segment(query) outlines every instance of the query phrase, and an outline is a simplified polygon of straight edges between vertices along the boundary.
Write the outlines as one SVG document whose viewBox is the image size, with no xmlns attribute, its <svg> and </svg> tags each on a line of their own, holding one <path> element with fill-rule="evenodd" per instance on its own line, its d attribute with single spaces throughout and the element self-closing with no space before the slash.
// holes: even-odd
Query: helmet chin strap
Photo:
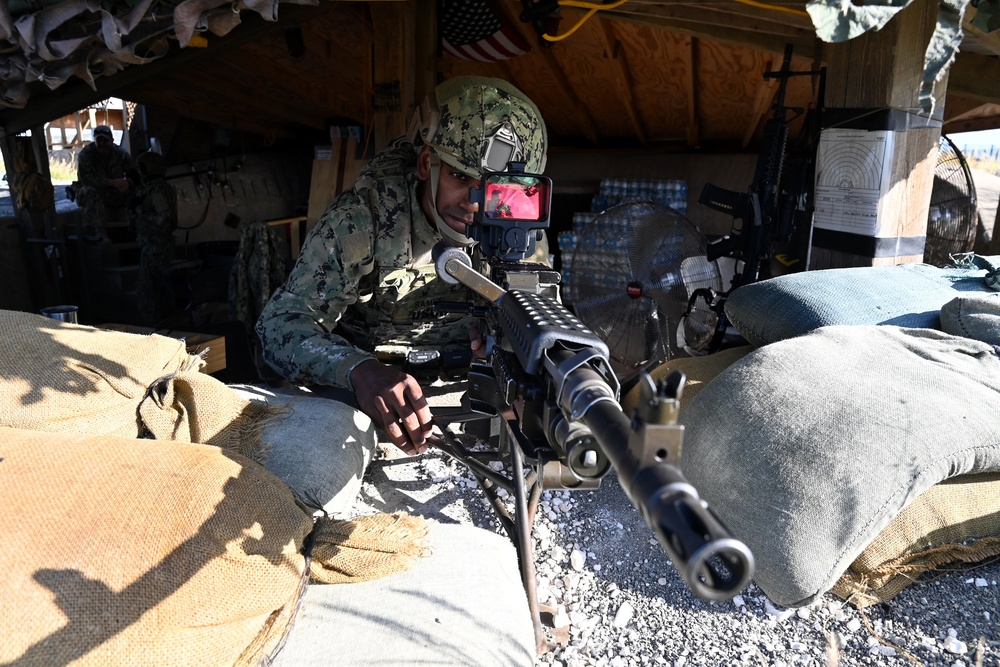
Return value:
<svg viewBox="0 0 1000 667">
<path fill-rule="evenodd" d="M 473 239 L 455 230 L 444 221 L 437 210 L 437 206 L 436 197 L 438 190 L 441 163 L 439 158 L 432 152 L 431 157 L 430 168 L 431 172 L 430 177 L 432 212 L 432 216 L 436 226 L 440 233 L 445 237 L 461 245 L 469 245 L 473 243 Z"/>
</svg>

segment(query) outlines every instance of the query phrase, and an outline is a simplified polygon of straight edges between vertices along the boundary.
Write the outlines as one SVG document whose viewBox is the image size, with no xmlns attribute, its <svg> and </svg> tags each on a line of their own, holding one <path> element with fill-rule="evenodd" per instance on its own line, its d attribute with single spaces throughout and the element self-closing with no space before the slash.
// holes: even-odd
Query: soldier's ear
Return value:
<svg viewBox="0 0 1000 667">
<path fill-rule="evenodd" d="M 416 173 L 418 178 L 425 181 L 429 179 L 431 174 L 431 170 L 430 166 L 431 162 L 431 156 L 429 147 L 425 145 L 421 147 L 417 160 L 417 169 Z"/>
</svg>

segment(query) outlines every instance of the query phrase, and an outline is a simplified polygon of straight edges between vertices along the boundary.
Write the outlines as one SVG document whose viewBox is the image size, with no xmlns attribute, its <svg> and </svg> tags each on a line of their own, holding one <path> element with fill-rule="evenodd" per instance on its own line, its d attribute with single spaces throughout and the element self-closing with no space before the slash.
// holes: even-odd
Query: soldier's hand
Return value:
<svg viewBox="0 0 1000 667">
<path fill-rule="evenodd" d="M 486 341 L 478 326 L 472 325 L 468 329 L 470 340 L 470 345 L 474 358 L 479 359 L 486 359 Z"/>
<path fill-rule="evenodd" d="M 119 178 L 115 179 L 108 179 L 108 185 L 119 192 L 124 192 L 128 191 L 130 184 L 128 180 L 124 178 Z"/>
<path fill-rule="evenodd" d="M 425 452 L 427 448 L 427 437 L 431 434 L 433 417 L 420 386 L 413 377 L 373 359 L 359 364 L 351 373 L 350 379 L 360 407 L 386 434 L 396 447 L 411 455 Z"/>
</svg>

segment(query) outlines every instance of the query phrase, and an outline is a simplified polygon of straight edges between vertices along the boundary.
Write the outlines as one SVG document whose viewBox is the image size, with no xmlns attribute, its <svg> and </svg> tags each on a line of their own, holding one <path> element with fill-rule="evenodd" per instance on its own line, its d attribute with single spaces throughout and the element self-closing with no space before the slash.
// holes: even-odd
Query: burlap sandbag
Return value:
<svg viewBox="0 0 1000 667">
<path fill-rule="evenodd" d="M 256 665 L 284 635 L 304 585 L 306 558 L 300 552 L 313 523 L 283 484 L 261 466 L 211 446 L 106 437 L 78 437 L 0 428 L 0 524 L 0 599 L 5 612 L 0 617 L 0 663 L 24 665 L 234 665 Z"/>
<path fill-rule="evenodd" d="M 925 573 L 947 565 L 979 562 L 1000 555 L 1000 472 L 955 477 L 933 486 L 900 512 L 879 534 L 852 564 L 830 591 L 860 607 L 890 600 Z"/>
<path fill-rule="evenodd" d="M 392 514 L 379 514 L 357 517 L 351 520 L 321 519 L 317 522 L 310 566 L 310 580 L 316 583 L 336 584 L 371 581 L 408 568 L 419 558 L 429 555 L 428 524 L 423 518 L 399 512 Z"/>
<path fill-rule="evenodd" d="M 654 368 L 649 374 L 655 382 L 665 379 L 677 369 L 685 374 L 686 380 L 681 397 L 681 409 L 691 400 L 713 379 L 728 367 L 753 350 L 753 346 L 742 346 L 728 349 L 709 355 L 694 357 L 679 357 L 668 361 Z M 640 393 L 640 387 L 636 386 L 625 395 L 621 402 L 624 413 L 631 416 L 638 404 Z M 683 422 L 683 412 L 680 421 Z"/>
<path fill-rule="evenodd" d="M 271 416 L 287 412 L 287 407 L 248 400 L 241 397 L 232 389 L 216 379 L 198 372 L 179 372 L 159 378 L 151 384 L 138 409 L 142 425 L 155 439 L 208 444 L 221 447 L 260 462 L 262 453 L 261 433 Z"/>
<path fill-rule="evenodd" d="M 275 649 L 289 627 L 307 577 L 318 583 L 347 583 L 377 579 L 409 568 L 416 559 L 429 554 L 426 521 L 406 514 L 376 515 L 345 521 L 312 518 L 281 481 L 253 461 L 213 446 L 142 439 L 71 436 L 0 427 L 0 506 L 9 510 L 0 512 L 0 599 L 0 664 L 37 665 L 255 665 Z"/>
<path fill-rule="evenodd" d="M 158 335 L 143 336 L 65 323 L 29 313 L 0 310 L 0 426 L 66 433 L 136 437 L 139 433 L 136 411 L 150 384 L 162 376 L 181 371 L 196 371 L 205 362 L 187 353 L 183 341 Z"/>
</svg>

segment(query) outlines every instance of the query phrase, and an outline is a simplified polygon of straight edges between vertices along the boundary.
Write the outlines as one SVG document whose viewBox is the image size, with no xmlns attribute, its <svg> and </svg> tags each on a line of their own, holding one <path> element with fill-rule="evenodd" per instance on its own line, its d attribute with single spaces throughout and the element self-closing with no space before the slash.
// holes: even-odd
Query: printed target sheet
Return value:
<svg viewBox="0 0 1000 667">
<path fill-rule="evenodd" d="M 882 130 L 872 131 L 836 128 L 829 128 L 822 131 L 817 152 L 814 221 L 814 227 L 874 237 L 881 236 L 879 209 L 890 186 L 891 157 L 893 153 L 894 132 Z"/>
</svg>

